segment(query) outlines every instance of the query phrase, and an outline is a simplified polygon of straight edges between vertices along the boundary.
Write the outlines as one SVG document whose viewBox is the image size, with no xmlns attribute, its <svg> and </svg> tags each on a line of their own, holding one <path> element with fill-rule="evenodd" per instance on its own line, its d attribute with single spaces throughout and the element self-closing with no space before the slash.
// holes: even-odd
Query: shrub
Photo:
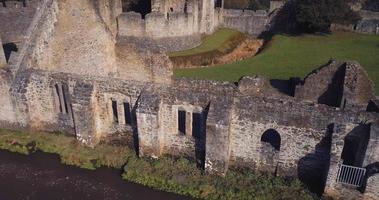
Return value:
<svg viewBox="0 0 379 200">
<path fill-rule="evenodd" d="M 295 20 L 301 31 L 306 32 L 329 32 L 329 30 L 331 23 L 348 24 L 352 24 L 356 23 L 359 19 L 359 15 L 351 10 L 347 0 L 293 0 L 293 4 L 295 7 Z"/>
</svg>

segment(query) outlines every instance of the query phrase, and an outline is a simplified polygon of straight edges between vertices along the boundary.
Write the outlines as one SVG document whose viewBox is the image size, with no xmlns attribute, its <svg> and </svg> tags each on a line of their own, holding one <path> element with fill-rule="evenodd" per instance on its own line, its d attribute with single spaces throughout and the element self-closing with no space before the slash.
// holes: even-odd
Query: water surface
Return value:
<svg viewBox="0 0 379 200">
<path fill-rule="evenodd" d="M 170 193 L 154 190 L 140 185 L 127 182 L 122 180 L 120 170 L 105 168 L 101 168 L 93 171 L 60 164 L 59 155 L 48 154 L 37 152 L 28 156 L 18 154 L 0 150 L 0 200 L 16 200 L 21 199 L 40 200 L 47 199 L 49 200 L 62 199 L 98 200 L 103 199 L 116 200 L 120 199 L 129 200 L 145 200 L 149 199 L 160 200 L 190 200 L 191 198 L 185 197 Z"/>
</svg>

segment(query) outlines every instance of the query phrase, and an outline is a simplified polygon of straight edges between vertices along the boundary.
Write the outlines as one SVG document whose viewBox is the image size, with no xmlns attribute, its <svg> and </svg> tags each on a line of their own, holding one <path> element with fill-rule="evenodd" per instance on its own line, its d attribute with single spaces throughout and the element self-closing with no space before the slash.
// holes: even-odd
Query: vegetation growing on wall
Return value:
<svg viewBox="0 0 379 200">
<path fill-rule="evenodd" d="M 114 146 L 108 143 L 104 143 L 100 144 L 94 148 L 89 148 L 82 145 L 73 137 L 66 136 L 62 134 L 45 133 L 41 132 L 37 133 L 29 133 L 14 131 L 0 129 L 0 149 L 7 150 L 24 154 L 29 154 L 37 150 L 49 153 L 55 153 L 60 155 L 62 163 L 76 166 L 88 169 L 95 169 L 101 166 L 105 166 L 117 168 L 124 168 L 123 178 L 126 180 L 162 190 L 204 199 L 231 199 L 297 199 L 302 200 L 313 199 L 313 197 L 298 180 L 287 180 L 267 174 L 254 173 L 247 170 L 230 170 L 225 177 L 206 175 L 196 167 L 196 163 L 184 158 L 177 159 L 166 157 L 160 159 L 138 158 L 133 150 L 123 146 Z"/>
</svg>

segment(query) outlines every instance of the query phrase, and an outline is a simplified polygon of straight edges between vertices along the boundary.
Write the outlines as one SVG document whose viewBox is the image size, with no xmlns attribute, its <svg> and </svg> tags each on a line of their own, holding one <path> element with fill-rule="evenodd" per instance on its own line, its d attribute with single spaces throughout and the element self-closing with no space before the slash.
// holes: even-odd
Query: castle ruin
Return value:
<svg viewBox="0 0 379 200">
<path fill-rule="evenodd" d="M 223 0 L 214 1 L 206 0 L 151 0 L 151 12 L 147 14 L 132 11 L 123 13 L 117 17 L 119 31 L 118 33 L 119 37 L 126 37 L 132 40 L 151 40 L 158 44 L 164 51 L 176 51 L 195 47 L 201 43 L 201 34 L 212 34 L 217 28 L 222 27 L 235 29 L 253 35 L 259 35 L 266 30 L 272 17 L 270 13 L 273 13 L 283 5 L 283 1 L 273 1 L 271 7 L 270 12 L 263 10 L 254 11 L 248 10 L 224 9 L 223 4 Z"/>
<path fill-rule="evenodd" d="M 0 19 L 8 17 L 13 23 L 8 26 L 0 25 L 0 34 L 4 49 L 0 49 L 0 127 L 10 129 L 54 131 L 70 134 L 86 145 L 93 146 L 103 139 L 114 134 L 130 134 L 140 156 L 157 157 L 167 154 L 174 156 L 185 156 L 193 159 L 209 173 L 224 175 L 232 167 L 245 168 L 272 173 L 281 176 L 297 177 L 305 183 L 318 185 L 320 192 L 336 197 L 348 194 L 358 198 L 379 199 L 379 101 L 374 93 L 374 85 L 363 68 L 355 61 L 332 61 L 312 72 L 303 80 L 292 79 L 281 84 L 286 86 L 278 89 L 264 77 L 244 77 L 237 83 L 202 80 L 172 79 L 172 66 L 166 55 L 150 46 L 137 45 L 138 39 L 119 37 L 120 31 L 124 31 L 120 25 L 121 18 L 135 15 L 140 20 L 136 13 L 121 14 L 121 2 L 117 0 L 31 0 L 25 2 L 5 0 L 0 8 Z M 177 8 L 183 8 L 183 4 L 162 4 L 166 1 L 154 1 L 153 9 L 163 13 Z M 209 26 L 202 29 L 202 23 L 211 23 L 200 18 L 197 32 L 212 32 L 215 27 Z M 196 5 L 187 3 L 188 15 Z M 203 1 L 213 9 L 213 2 Z M 169 16 L 175 19 L 175 10 Z M 147 14 L 144 24 L 150 20 Z"/>
</svg>

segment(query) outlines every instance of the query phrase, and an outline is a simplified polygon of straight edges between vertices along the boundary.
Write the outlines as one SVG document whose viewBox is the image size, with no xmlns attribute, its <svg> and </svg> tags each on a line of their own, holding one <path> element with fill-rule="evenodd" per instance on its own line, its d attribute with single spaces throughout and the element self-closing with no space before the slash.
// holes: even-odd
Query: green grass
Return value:
<svg viewBox="0 0 379 200">
<path fill-rule="evenodd" d="M 242 37 L 244 34 L 234 30 L 222 28 L 217 31 L 213 34 L 204 38 L 201 45 L 192 49 L 181 51 L 168 53 L 169 57 L 183 56 L 187 56 L 204 53 L 213 51 L 217 50 L 223 52 L 223 51 L 228 49 L 228 47 L 232 44 L 229 44 L 233 38 L 235 38 Z"/>
<path fill-rule="evenodd" d="M 134 152 L 126 147 L 118 147 L 106 144 L 100 144 L 93 148 L 86 147 L 77 141 L 75 137 L 69 137 L 65 135 L 57 133 L 48 133 L 42 132 L 34 133 L 30 133 L 0 129 L 0 149 L 3 149 L 27 155 L 37 150 L 44 151 L 42 152 L 60 154 L 61 162 L 68 165 L 72 165 L 87 169 L 95 169 L 101 166 L 104 166 L 117 168 L 121 168 L 126 161 L 130 156 L 134 156 Z"/>
<path fill-rule="evenodd" d="M 195 163 L 183 158 L 175 159 L 167 157 L 163 157 L 158 160 L 146 159 L 132 160 L 128 161 L 123 174 L 124 179 L 148 186 L 157 189 L 194 197 L 199 199 L 218 200 L 273 200 L 277 199 L 300 200 L 308 200 L 317 199 L 310 193 L 309 193 L 299 181 L 295 179 L 291 180 L 285 180 L 282 178 L 273 176 L 269 174 L 256 173 L 249 170 L 241 170 L 232 169 L 228 171 L 225 177 L 213 175 L 205 174 L 197 168 Z"/>
<path fill-rule="evenodd" d="M 354 33 L 336 33 L 329 35 L 312 35 L 294 36 L 276 35 L 261 53 L 255 57 L 231 64 L 215 66 L 206 68 L 184 69 L 176 69 L 173 74 L 177 77 L 190 77 L 200 79 L 211 79 L 216 80 L 237 81 L 241 76 L 259 74 L 269 78 L 282 79 L 287 79 L 290 77 L 303 77 L 318 67 L 326 63 L 329 59 L 350 60 L 356 60 L 366 69 L 370 77 L 374 82 L 376 86 L 376 93 L 379 94 L 379 36 Z"/>
</svg>

